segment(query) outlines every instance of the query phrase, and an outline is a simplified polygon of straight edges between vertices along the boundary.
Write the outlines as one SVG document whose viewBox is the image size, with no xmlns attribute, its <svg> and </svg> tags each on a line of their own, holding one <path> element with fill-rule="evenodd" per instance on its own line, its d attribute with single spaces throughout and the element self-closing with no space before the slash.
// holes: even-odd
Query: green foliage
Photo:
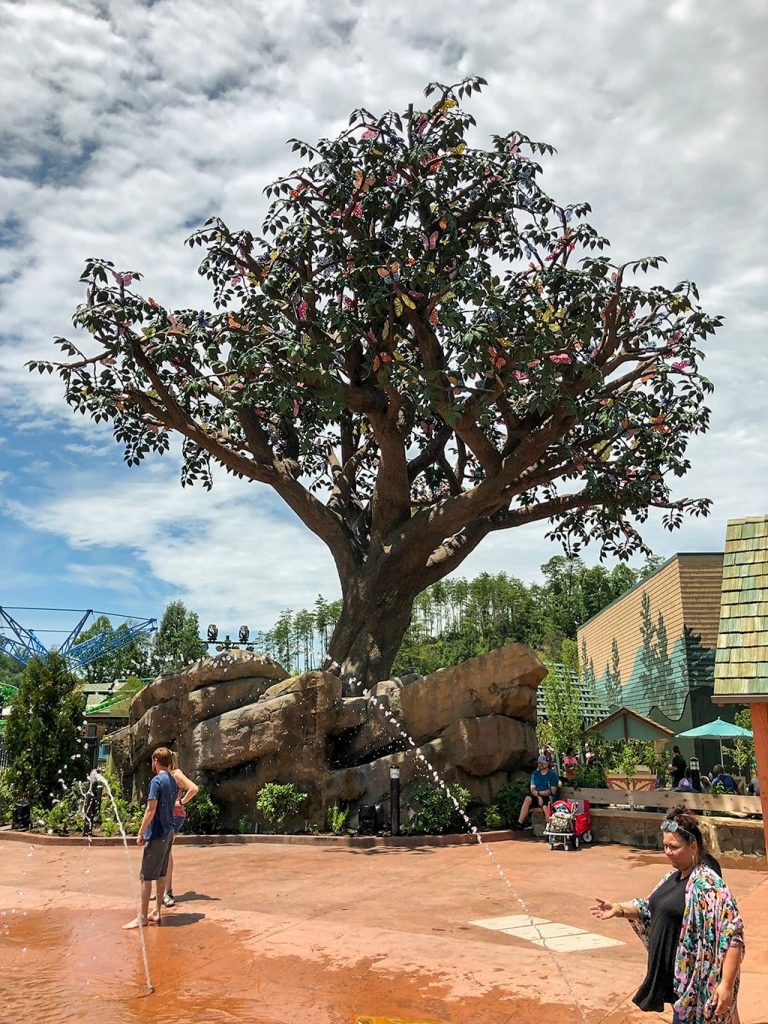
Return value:
<svg viewBox="0 0 768 1024">
<path fill-rule="evenodd" d="M 582 719 L 579 688 L 574 682 L 570 672 L 561 669 L 557 666 L 551 666 L 546 676 L 540 685 L 544 695 L 544 700 L 547 716 L 547 724 L 554 740 L 553 747 L 563 752 L 570 746 L 578 746 L 582 728 Z"/>
<path fill-rule="evenodd" d="M 502 828 L 502 819 L 499 807 L 495 804 L 491 804 L 486 808 L 485 815 L 485 825 L 487 829 L 494 830 Z"/>
<path fill-rule="evenodd" d="M 196 796 L 185 805 L 186 815 L 184 826 L 184 832 L 192 834 L 214 834 L 220 831 L 221 825 L 221 809 L 209 794 L 201 789 Z"/>
<path fill-rule="evenodd" d="M 207 652 L 207 646 L 200 638 L 200 626 L 197 614 L 187 610 L 183 602 L 178 600 L 168 603 L 154 639 L 152 658 L 155 671 L 165 673 L 179 670 L 190 662 L 205 656 Z"/>
<path fill-rule="evenodd" d="M 422 782 L 415 787 L 411 796 L 414 808 L 414 816 L 410 826 L 414 834 L 423 834 L 436 835 L 465 830 L 465 824 L 459 812 L 465 810 L 470 798 L 470 792 L 456 783 L 451 783 L 447 790 L 441 786 L 426 782 Z"/>
<path fill-rule="evenodd" d="M 328 808 L 327 822 L 329 831 L 334 835 L 340 835 L 346 822 L 348 816 L 348 812 L 337 805 Z"/>
<path fill-rule="evenodd" d="M 151 638 L 149 634 L 141 634 L 124 646 L 103 656 L 83 669 L 82 674 L 85 682 L 105 689 L 130 675 L 147 676 L 149 672 L 149 654 L 151 646 Z M 115 629 L 110 619 L 105 615 L 99 615 L 92 624 L 77 637 L 76 643 L 80 643 L 92 638 L 100 633 L 114 633 Z M 127 629 L 127 623 L 122 623 L 117 627 L 117 631 Z"/>
<path fill-rule="evenodd" d="M 4 652 L 0 652 L 0 689 L 6 696 L 6 704 L 13 695 L 20 684 L 23 666 L 9 655 Z"/>
<path fill-rule="evenodd" d="M 63 657 L 52 651 L 45 662 L 38 658 L 31 659 L 23 671 L 20 687 L 5 727 L 4 742 L 9 758 L 8 774 L 11 787 L 17 796 L 49 809 L 63 793 L 62 782 L 68 787 L 83 771 L 80 746 L 84 701 L 78 680 L 70 672 Z"/>
<path fill-rule="evenodd" d="M 754 740 L 742 738 L 737 739 L 726 745 L 728 749 L 724 746 L 724 757 L 729 766 L 739 774 L 743 772 L 748 779 L 756 762 Z M 735 718 L 735 724 L 748 730 L 752 730 L 751 713 L 750 707 L 746 707 L 736 713 Z"/>
<path fill-rule="evenodd" d="M 530 789 L 529 780 L 518 778 L 508 783 L 500 789 L 495 798 L 503 824 L 507 827 L 511 827 L 519 818 L 520 811 L 525 797 L 529 795 Z"/>
<path fill-rule="evenodd" d="M 212 486 L 212 466 L 272 487 L 331 549 L 352 604 L 364 589 L 371 624 L 385 594 L 393 612 L 379 629 L 395 649 L 414 594 L 451 573 L 489 532 L 549 520 L 552 537 L 572 551 L 595 539 L 604 553 L 624 558 L 645 548 L 636 526 L 657 506 L 671 529 L 687 514 L 706 514 L 709 501 L 675 497 L 669 482 L 686 473 L 689 435 L 707 430 L 710 382 L 700 374 L 701 345 L 722 323 L 701 309 L 694 283 L 641 288 L 640 277 L 664 262 L 658 255 L 618 264 L 608 257 L 606 239 L 588 222 L 589 203 L 560 204 L 542 189 L 540 161 L 555 149 L 514 130 L 492 136 L 484 149 L 474 146 L 474 119 L 463 103 L 486 84 L 479 76 L 451 85 L 429 83 L 424 104 L 377 114 L 358 108 L 336 138 L 291 143 L 303 164 L 266 187 L 272 201 L 260 233 L 232 229 L 214 216 L 187 241 L 204 252 L 199 272 L 212 284 L 214 311 L 166 308 L 134 287 L 142 275 L 90 257 L 81 276 L 87 295 L 74 314 L 74 326 L 92 336 L 86 353 L 65 338 L 56 339 L 65 362 L 31 361 L 29 370 L 59 374 L 71 409 L 111 425 L 129 466 L 169 450 L 171 430 L 183 432 L 181 483 Z M 556 648 L 583 610 L 569 591 L 561 615 L 548 618 L 544 649 Z M 340 619 L 330 654 L 347 656 L 333 644 L 349 633 Z M 379 572 L 381 537 L 388 538 L 388 558 Z"/>
<path fill-rule="evenodd" d="M 657 761 L 652 741 L 627 740 L 625 741 L 615 741 L 605 744 L 605 751 L 606 765 L 609 771 L 621 774 L 631 781 L 634 776 L 640 764 L 652 770 L 655 769 Z"/>
<path fill-rule="evenodd" d="M 15 796 L 11 785 L 11 781 L 7 771 L 0 769 L 0 826 L 10 821 L 12 816 L 15 800 Z"/>
<path fill-rule="evenodd" d="M 112 792 L 117 810 L 117 814 L 105 786 L 102 794 L 101 811 L 101 833 L 106 836 L 116 835 L 120 833 L 118 821 L 118 815 L 126 835 L 136 835 L 139 830 L 144 811 L 145 805 L 129 801 L 125 796 L 118 776 L 110 760 L 101 773 L 107 781 Z"/>
<path fill-rule="evenodd" d="M 246 815 L 242 815 L 239 819 L 237 824 L 238 834 L 243 835 L 252 834 L 254 830 L 252 821 Z"/>
<path fill-rule="evenodd" d="M 592 765 L 588 766 L 579 764 L 576 769 L 574 775 L 574 783 L 578 786 L 584 788 L 604 788 L 606 784 L 605 772 L 602 766 L 598 765 Z"/>
<path fill-rule="evenodd" d="M 43 816 L 45 830 L 51 833 L 63 836 L 82 831 L 84 822 L 83 813 L 83 798 L 78 788 L 74 787 L 68 791 L 64 798 L 56 802 L 53 807 L 46 811 Z"/>
<path fill-rule="evenodd" d="M 265 819 L 274 829 L 276 833 L 283 833 L 289 820 L 298 814 L 308 794 L 304 792 L 300 792 L 293 783 L 283 784 L 274 782 L 265 784 L 260 790 L 257 796 L 256 807 L 261 813 Z"/>
</svg>

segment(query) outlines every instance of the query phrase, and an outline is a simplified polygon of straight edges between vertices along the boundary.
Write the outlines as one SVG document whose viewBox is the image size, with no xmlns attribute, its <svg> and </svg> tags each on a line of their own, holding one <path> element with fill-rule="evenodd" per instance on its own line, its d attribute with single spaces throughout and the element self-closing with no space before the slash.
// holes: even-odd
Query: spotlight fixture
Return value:
<svg viewBox="0 0 768 1024">
<path fill-rule="evenodd" d="M 211 643 L 215 643 L 218 637 L 218 627 L 214 624 L 210 624 L 207 628 L 207 640 Z"/>
<path fill-rule="evenodd" d="M 239 628 L 238 637 L 239 641 L 243 643 L 247 643 L 250 633 L 249 628 L 245 625 L 241 625 Z"/>
</svg>

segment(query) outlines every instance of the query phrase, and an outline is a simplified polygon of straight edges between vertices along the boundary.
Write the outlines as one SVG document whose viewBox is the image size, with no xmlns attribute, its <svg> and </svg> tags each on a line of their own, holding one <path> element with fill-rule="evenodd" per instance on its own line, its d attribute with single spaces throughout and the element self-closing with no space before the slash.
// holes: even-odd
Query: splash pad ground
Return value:
<svg viewBox="0 0 768 1024">
<path fill-rule="evenodd" d="M 32 842 L 0 842 L 0 998 L 6 1020 L 34 1020 L 44 1024 L 145 1024 L 290 1024 L 480 1024 L 646 1024 L 669 1017 L 637 1012 L 630 1001 L 644 971 L 644 950 L 624 921 L 596 922 L 587 914 L 591 896 L 619 899 L 647 893 L 665 869 L 664 857 L 614 845 L 563 853 L 528 839 L 493 843 L 493 853 L 538 923 L 534 931 L 483 852 L 475 846 L 358 849 L 323 845 L 181 845 L 176 849 L 177 909 L 167 912 L 162 927 L 145 929 L 154 994 L 146 994 L 137 935 L 120 928 L 134 913 L 124 849 L 38 844 Z M 742 1024 L 768 1024 L 768 872 L 728 865 L 724 872 L 740 903 L 749 941 L 740 1001 Z M 567 984 L 547 951 L 534 943 L 546 935 Z M 138 871 L 139 850 L 131 845 L 132 870 Z"/>
</svg>

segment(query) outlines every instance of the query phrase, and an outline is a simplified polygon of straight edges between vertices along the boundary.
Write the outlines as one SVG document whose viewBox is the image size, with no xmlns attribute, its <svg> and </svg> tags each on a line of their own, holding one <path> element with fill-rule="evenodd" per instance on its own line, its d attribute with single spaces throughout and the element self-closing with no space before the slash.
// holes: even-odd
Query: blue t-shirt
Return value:
<svg viewBox="0 0 768 1024">
<path fill-rule="evenodd" d="M 158 800 L 155 814 L 145 834 L 146 841 L 161 838 L 173 830 L 173 810 L 178 788 L 176 781 L 167 771 L 163 770 L 154 775 L 150 783 L 148 800 Z"/>
<path fill-rule="evenodd" d="M 716 776 L 712 779 L 710 784 L 711 786 L 718 785 L 722 786 L 727 792 L 737 794 L 737 787 L 734 779 L 729 773 L 723 773 L 723 774 Z"/>
<path fill-rule="evenodd" d="M 537 768 L 531 775 L 530 785 L 535 788 L 537 792 L 544 794 L 551 794 L 551 787 L 557 788 L 559 785 L 559 779 L 557 774 L 553 769 L 546 772 L 542 772 Z"/>
</svg>

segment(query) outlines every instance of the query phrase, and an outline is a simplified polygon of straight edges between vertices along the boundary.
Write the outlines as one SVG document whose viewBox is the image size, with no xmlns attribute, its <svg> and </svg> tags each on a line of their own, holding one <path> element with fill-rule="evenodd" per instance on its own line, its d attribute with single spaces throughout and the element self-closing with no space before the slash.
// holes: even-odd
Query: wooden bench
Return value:
<svg viewBox="0 0 768 1024">
<path fill-rule="evenodd" d="M 653 791 L 564 787 L 563 792 L 568 799 L 579 798 L 588 800 L 593 807 L 621 807 L 642 810 L 656 809 L 664 812 L 682 803 L 688 809 L 696 812 L 709 811 L 720 817 L 739 817 L 748 816 L 762 819 L 761 797 L 733 795 L 712 795 L 693 791 L 677 792 L 666 790 L 657 790 Z"/>
</svg>

